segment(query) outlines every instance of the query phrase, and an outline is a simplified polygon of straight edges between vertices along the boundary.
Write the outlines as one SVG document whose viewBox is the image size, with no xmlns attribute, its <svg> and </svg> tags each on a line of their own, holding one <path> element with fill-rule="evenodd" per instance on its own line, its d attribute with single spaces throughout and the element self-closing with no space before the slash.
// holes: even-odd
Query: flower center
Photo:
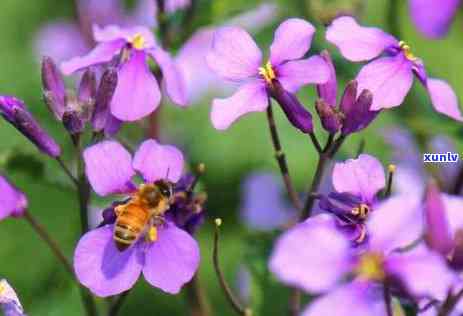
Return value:
<svg viewBox="0 0 463 316">
<path fill-rule="evenodd" d="M 137 33 L 130 39 L 129 43 L 130 42 L 134 48 L 140 50 L 144 48 L 146 43 L 146 41 L 144 37 L 139 33 Z"/>
<path fill-rule="evenodd" d="M 409 45 L 403 41 L 400 41 L 399 44 L 400 49 L 402 50 L 406 58 L 411 61 L 414 61 L 418 59 L 411 51 L 411 49 Z"/>
<path fill-rule="evenodd" d="M 268 61 L 263 67 L 259 67 L 259 73 L 264 79 L 268 84 L 271 84 L 272 82 L 276 77 L 275 72 L 270 61 Z"/>
<path fill-rule="evenodd" d="M 0 296 L 3 295 L 6 289 L 5 285 L 4 285 L 2 281 L 0 284 Z"/>
<path fill-rule="evenodd" d="M 380 281 L 384 280 L 385 276 L 384 265 L 384 259 L 382 255 L 378 253 L 371 252 L 367 252 L 361 256 L 356 268 L 355 272 L 359 277 L 367 280 Z"/>
<path fill-rule="evenodd" d="M 366 204 L 363 203 L 355 207 L 351 210 L 351 214 L 360 218 L 361 219 L 365 219 L 368 215 L 370 212 L 370 207 Z"/>
</svg>

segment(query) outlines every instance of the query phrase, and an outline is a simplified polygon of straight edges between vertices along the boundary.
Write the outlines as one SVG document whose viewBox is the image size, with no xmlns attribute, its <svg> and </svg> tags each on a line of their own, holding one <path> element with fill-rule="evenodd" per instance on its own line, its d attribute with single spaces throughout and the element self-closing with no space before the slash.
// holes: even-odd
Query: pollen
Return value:
<svg viewBox="0 0 463 316">
<path fill-rule="evenodd" d="M 150 242 L 154 242 L 157 241 L 158 237 L 158 231 L 156 227 L 154 226 L 152 226 L 149 230 L 147 236 L 147 237 Z"/>
<path fill-rule="evenodd" d="M 384 265 L 384 257 L 380 254 L 371 252 L 367 252 L 361 256 L 359 261 L 355 270 L 356 274 L 361 278 L 368 280 L 376 281 L 380 281 L 384 280 L 385 276 Z"/>
<path fill-rule="evenodd" d="M 4 291 L 5 293 L 6 288 L 4 284 L 2 283 L 0 283 L 0 296 L 3 295 Z"/>
<path fill-rule="evenodd" d="M 268 61 L 264 66 L 259 68 L 259 74 L 264 78 L 267 83 L 271 84 L 272 82 L 276 77 L 276 75 L 272 65 L 270 61 Z"/>
<path fill-rule="evenodd" d="M 139 33 L 137 33 L 131 38 L 130 42 L 134 48 L 140 50 L 144 48 L 145 46 L 146 41 L 144 37 Z"/>
<path fill-rule="evenodd" d="M 411 61 L 414 61 L 418 59 L 411 51 L 411 50 L 410 46 L 403 41 L 400 41 L 399 44 L 400 49 L 402 50 L 406 58 Z"/>
</svg>

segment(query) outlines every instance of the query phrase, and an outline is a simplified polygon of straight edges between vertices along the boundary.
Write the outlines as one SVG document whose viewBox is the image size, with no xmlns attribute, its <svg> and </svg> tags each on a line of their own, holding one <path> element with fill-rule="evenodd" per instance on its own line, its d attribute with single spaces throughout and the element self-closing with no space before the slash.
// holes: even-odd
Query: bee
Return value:
<svg viewBox="0 0 463 316">
<path fill-rule="evenodd" d="M 169 208 L 170 204 L 170 200 L 173 194 L 173 187 L 172 183 L 164 180 L 159 180 L 151 184 L 141 184 L 136 192 L 127 203 L 115 207 L 115 212 L 117 217 L 114 228 L 113 237 L 116 247 L 119 251 L 123 251 L 130 247 L 139 237 L 143 233 L 155 225 L 163 222 L 163 215 Z M 155 235 L 150 237 L 155 239 Z"/>
</svg>

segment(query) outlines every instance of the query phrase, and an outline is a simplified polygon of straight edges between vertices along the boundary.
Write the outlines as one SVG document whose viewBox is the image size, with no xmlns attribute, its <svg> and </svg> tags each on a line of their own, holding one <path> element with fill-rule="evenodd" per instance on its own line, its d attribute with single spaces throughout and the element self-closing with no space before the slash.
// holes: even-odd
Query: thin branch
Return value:
<svg viewBox="0 0 463 316">
<path fill-rule="evenodd" d="M 384 297 L 385 304 L 387 316 L 393 316 L 393 312 L 391 302 L 392 304 L 391 293 L 389 287 L 390 286 L 384 285 L 383 293 Z"/>
<path fill-rule="evenodd" d="M 320 144 L 315 134 L 313 133 L 309 133 L 310 138 L 317 152 L 320 154 L 322 153 L 322 149 Z"/>
<path fill-rule="evenodd" d="M 44 242 L 48 245 L 50 249 L 56 257 L 61 263 L 69 274 L 75 279 L 74 271 L 70 263 L 60 248 L 58 244 L 48 233 L 45 227 L 39 223 L 35 217 L 27 210 L 24 213 L 24 218 L 31 226 Z"/>
<path fill-rule="evenodd" d="M 59 164 L 61 168 L 66 174 L 73 183 L 74 185 L 78 186 L 79 184 L 77 179 L 76 178 L 65 164 L 61 158 L 59 156 L 54 159 L 59 163 Z"/>
<path fill-rule="evenodd" d="M 362 138 L 359 144 L 356 152 L 356 156 L 354 157 L 357 157 L 363 153 L 365 148 L 366 142 L 364 138 Z"/>
<path fill-rule="evenodd" d="M 293 185 L 292 180 L 290 176 L 288 167 L 285 155 L 282 148 L 277 129 L 276 124 L 274 119 L 272 107 L 269 100 L 269 104 L 267 108 L 267 117 L 271 138 L 275 153 L 275 157 L 278 163 L 285 185 L 287 191 L 290 199 L 295 209 L 301 210 L 302 206 L 301 202 L 297 193 Z"/>
<path fill-rule="evenodd" d="M 85 288 L 82 287 L 76 278 L 74 272 L 73 267 L 64 254 L 58 244 L 50 235 L 47 231 L 45 227 L 39 223 L 37 219 L 27 210 L 26 210 L 23 215 L 25 219 L 31 226 L 44 242 L 48 245 L 50 249 L 59 261 L 64 267 L 66 271 L 70 274 L 72 278 L 77 284 L 80 290 L 82 302 L 86 310 L 87 316 L 96 316 L 97 314 L 96 307 L 92 297 Z"/>
<path fill-rule="evenodd" d="M 189 304 L 191 311 L 190 316 L 209 316 L 212 314 L 210 305 L 204 292 L 199 280 L 198 275 L 195 275 L 192 280 L 188 283 L 186 287 Z"/>
<path fill-rule="evenodd" d="M 131 290 L 132 289 L 129 289 L 118 296 L 112 303 L 110 307 L 108 312 L 108 316 L 116 316 L 119 312 L 127 297 Z"/>
<path fill-rule="evenodd" d="M 77 196 L 79 204 L 81 225 L 81 229 L 82 233 L 86 233 L 89 229 L 88 216 L 88 208 L 90 201 L 90 186 L 88 182 L 87 178 L 85 174 L 83 158 L 82 153 L 82 148 L 80 142 L 76 144 L 75 143 L 76 157 L 78 168 L 78 185 Z"/>
<path fill-rule="evenodd" d="M 226 280 L 220 267 L 219 260 L 219 235 L 220 231 L 219 227 L 223 224 L 221 219 L 217 218 L 215 221 L 215 229 L 213 249 L 213 265 L 221 287 L 227 299 L 234 310 L 238 315 L 249 316 L 253 314 L 250 309 L 243 307 L 242 303 L 238 299 L 232 291 Z"/>
</svg>

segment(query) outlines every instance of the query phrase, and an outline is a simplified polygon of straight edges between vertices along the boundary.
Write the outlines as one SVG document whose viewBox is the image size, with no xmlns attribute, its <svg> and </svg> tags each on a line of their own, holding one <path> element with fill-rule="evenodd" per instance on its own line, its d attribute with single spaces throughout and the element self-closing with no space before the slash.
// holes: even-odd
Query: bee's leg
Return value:
<svg viewBox="0 0 463 316">
<path fill-rule="evenodd" d="M 145 236 L 145 241 L 148 242 L 153 242 L 157 241 L 158 237 L 158 231 L 156 226 L 152 225 L 153 226 L 150 226 Z"/>
</svg>

